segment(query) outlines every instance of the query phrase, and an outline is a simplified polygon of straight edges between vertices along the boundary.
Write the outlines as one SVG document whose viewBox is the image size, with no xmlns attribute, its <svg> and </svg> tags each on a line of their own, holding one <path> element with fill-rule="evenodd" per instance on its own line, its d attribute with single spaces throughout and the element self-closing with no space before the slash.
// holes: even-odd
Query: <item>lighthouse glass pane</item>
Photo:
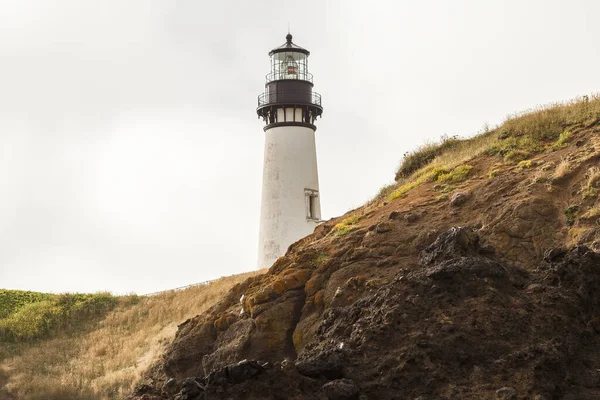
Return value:
<svg viewBox="0 0 600 400">
<path fill-rule="evenodd" d="M 307 58 L 305 54 L 297 52 L 282 52 L 273 54 L 271 62 L 272 66 L 271 73 L 269 77 L 269 81 L 276 80 L 289 79 L 312 80 L 307 70 Z"/>
</svg>

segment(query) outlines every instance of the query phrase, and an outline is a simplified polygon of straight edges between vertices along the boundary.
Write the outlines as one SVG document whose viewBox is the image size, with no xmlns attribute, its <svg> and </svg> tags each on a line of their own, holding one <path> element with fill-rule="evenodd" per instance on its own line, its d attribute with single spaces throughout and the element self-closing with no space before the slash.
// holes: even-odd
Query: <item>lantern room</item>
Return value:
<svg viewBox="0 0 600 400">
<path fill-rule="evenodd" d="M 297 79 L 312 82 L 312 76 L 308 71 L 308 61 L 309 51 L 297 45 L 292 42 L 292 34 L 286 35 L 286 43 L 278 48 L 272 50 L 269 54 L 271 61 L 271 71 L 267 76 L 267 82 L 279 80 Z"/>
<path fill-rule="evenodd" d="M 322 114 L 321 97 L 318 93 L 313 92 L 313 76 L 308 71 L 308 58 L 310 52 L 292 42 L 292 35 L 288 33 L 285 43 L 269 52 L 270 60 L 270 71 L 266 76 L 265 90 L 258 98 L 258 106 L 257 110 L 258 116 L 263 118 L 266 123 L 265 130 L 275 124 L 280 125 L 303 124 L 315 129 L 314 120 Z"/>
</svg>

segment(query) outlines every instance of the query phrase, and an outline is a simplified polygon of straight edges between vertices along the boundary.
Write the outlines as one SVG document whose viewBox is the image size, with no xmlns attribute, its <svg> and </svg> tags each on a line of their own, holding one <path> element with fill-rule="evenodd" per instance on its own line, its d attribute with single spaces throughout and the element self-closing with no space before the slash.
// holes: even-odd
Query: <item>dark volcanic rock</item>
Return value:
<svg viewBox="0 0 600 400">
<path fill-rule="evenodd" d="M 303 375 L 315 378 L 324 377 L 328 379 L 335 379 L 343 377 L 344 360 L 344 356 L 343 352 L 337 349 L 331 349 L 323 350 L 319 347 L 310 352 L 310 348 L 303 352 L 295 364 L 298 371 Z"/>
<path fill-rule="evenodd" d="M 480 238 L 473 228 L 469 227 L 454 227 L 449 230 L 439 235 L 435 241 L 421 252 L 420 257 L 421 264 L 428 265 L 438 262 L 454 259 L 458 257 L 478 255 L 480 251 Z"/>
<path fill-rule="evenodd" d="M 544 260 L 550 263 L 558 259 L 563 256 L 567 253 L 567 249 L 563 247 L 556 247 L 558 248 L 553 248 L 549 249 L 544 252 Z"/>
<path fill-rule="evenodd" d="M 156 391 L 155 390 L 152 386 L 145 384 L 144 384 L 137 386 L 134 390 L 134 394 L 139 395 L 154 393 Z"/>
<path fill-rule="evenodd" d="M 392 226 L 390 223 L 386 222 L 382 222 L 378 224 L 375 229 L 375 232 L 379 233 L 383 233 L 388 232 L 392 230 Z"/>
<path fill-rule="evenodd" d="M 517 398 L 517 394 L 516 390 L 510 387 L 504 387 L 502 388 L 497 390 L 496 393 L 496 398 L 500 400 L 516 400 Z"/>
<path fill-rule="evenodd" d="M 189 378 L 184 381 L 181 391 L 179 393 L 179 400 L 199 400 L 201 397 L 201 395 L 205 388 L 204 385 L 198 382 L 197 378 Z"/>
<path fill-rule="evenodd" d="M 323 391 L 329 400 L 354 400 L 358 399 L 359 391 L 358 387 L 352 380 L 348 379 L 340 379 L 329 382 L 322 387 Z"/>
<path fill-rule="evenodd" d="M 177 380 L 173 378 L 170 378 L 165 384 L 163 388 L 163 389 L 166 393 L 171 394 L 175 393 L 177 390 Z"/>
<path fill-rule="evenodd" d="M 274 319 L 261 330 L 286 329 L 269 341 L 269 336 L 255 336 L 254 319 L 238 319 L 225 331 L 216 333 L 209 350 L 205 342 L 197 345 L 220 362 L 247 354 L 253 346 L 264 347 L 275 344 L 271 357 L 278 363 L 268 370 L 258 361 L 243 361 L 216 368 L 204 378 L 189 380 L 190 390 L 177 396 L 202 396 L 206 399 L 285 399 L 303 398 L 356 399 L 360 397 L 368 399 L 511 399 L 515 398 L 566 399 L 597 399 L 600 339 L 600 255 L 584 246 L 551 255 L 552 265 L 543 270 L 531 269 L 527 272 L 502 260 L 502 254 L 486 251 L 477 232 L 467 227 L 451 229 L 441 234 L 422 251 L 420 265 L 415 261 L 388 267 L 398 279 L 390 279 L 368 290 L 351 285 L 358 298 L 350 302 L 347 295 L 333 296 L 339 284 L 332 274 L 324 296 L 318 279 L 311 280 L 302 291 L 294 286 L 275 300 L 268 298 L 274 308 L 289 301 L 306 302 L 303 311 L 287 318 L 285 324 L 276 324 Z M 211 320 L 207 317 L 204 329 L 197 322 L 181 329 L 198 334 L 175 342 L 190 345 L 203 338 L 211 338 L 213 331 L 205 328 Z M 308 321 L 312 324 L 304 337 L 292 342 L 292 331 L 299 332 L 297 321 Z M 183 357 L 187 370 L 202 369 L 196 355 L 196 361 Z M 258 315 L 284 315 L 282 310 L 267 308 Z M 282 337 L 291 345 L 303 343 L 287 353 L 281 345 Z M 285 293 L 304 292 L 287 299 Z M 264 303 L 248 303 L 256 309 Z M 355 263 L 352 268 L 361 269 L 364 265 Z M 257 292 L 258 299 L 269 293 Z M 239 339 L 234 332 L 244 333 Z M 289 315 L 298 309 L 289 308 Z M 344 275 L 340 282 L 349 281 Z M 182 349 L 175 354 L 185 355 Z M 281 362 L 286 357 L 292 362 Z"/>
<path fill-rule="evenodd" d="M 450 206 L 457 207 L 462 205 L 466 202 L 468 198 L 467 194 L 460 192 L 458 192 L 453 195 L 450 201 Z"/>
<path fill-rule="evenodd" d="M 237 384 L 252 378 L 265 370 L 264 366 L 254 360 L 244 360 L 235 364 L 229 365 L 210 373 L 207 378 L 208 385 L 220 385 L 228 383 L 233 384 Z"/>
</svg>

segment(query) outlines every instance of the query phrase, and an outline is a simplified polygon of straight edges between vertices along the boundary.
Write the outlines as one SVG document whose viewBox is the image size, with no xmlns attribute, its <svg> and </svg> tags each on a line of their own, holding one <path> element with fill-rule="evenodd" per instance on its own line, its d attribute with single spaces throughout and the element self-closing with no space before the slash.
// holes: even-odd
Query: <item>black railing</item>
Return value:
<svg viewBox="0 0 600 400">
<path fill-rule="evenodd" d="M 321 95 L 315 92 L 287 92 L 283 93 L 276 93 L 278 92 L 270 93 L 268 92 L 258 95 L 258 107 L 259 107 L 271 104 L 275 104 L 288 103 L 296 105 L 315 105 L 321 107 Z M 296 99 L 302 99 L 300 100 L 294 100 Z"/>
<path fill-rule="evenodd" d="M 304 71 L 298 71 L 295 73 L 289 73 L 285 71 L 273 72 L 266 75 L 266 82 L 268 83 L 273 81 L 282 80 L 302 80 L 307 81 L 313 83 L 313 76 L 311 73 Z"/>
</svg>

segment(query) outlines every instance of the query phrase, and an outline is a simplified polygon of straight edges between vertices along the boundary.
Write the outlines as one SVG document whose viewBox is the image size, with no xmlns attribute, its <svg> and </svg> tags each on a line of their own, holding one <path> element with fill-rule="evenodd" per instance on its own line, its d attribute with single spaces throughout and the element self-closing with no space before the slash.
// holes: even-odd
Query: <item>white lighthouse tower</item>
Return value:
<svg viewBox="0 0 600 400">
<path fill-rule="evenodd" d="M 258 265 L 259 269 L 270 267 L 276 259 L 284 254 L 290 244 L 313 232 L 321 217 L 315 138 L 315 121 L 323 112 L 320 95 L 313 91 L 313 79 L 308 70 L 309 51 L 292 43 L 292 34 L 287 34 L 286 43 L 269 52 L 271 69 L 267 75 L 264 94 L 259 95 L 257 113 L 265 122 L 265 139 Z"/>
</svg>

